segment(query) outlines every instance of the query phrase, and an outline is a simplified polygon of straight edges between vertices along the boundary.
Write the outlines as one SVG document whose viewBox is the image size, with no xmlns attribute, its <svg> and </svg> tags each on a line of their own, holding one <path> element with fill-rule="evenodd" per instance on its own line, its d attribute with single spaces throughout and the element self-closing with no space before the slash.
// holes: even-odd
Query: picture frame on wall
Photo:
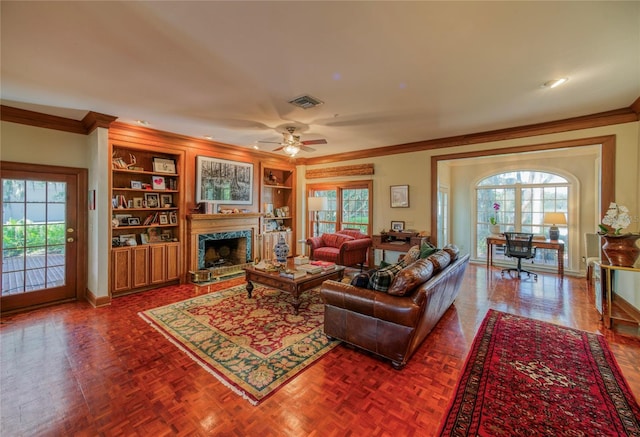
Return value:
<svg viewBox="0 0 640 437">
<path fill-rule="evenodd" d="M 228 204 L 252 204 L 253 182 L 253 164 L 207 157 L 203 156 L 197 156 L 196 161 L 196 202 L 212 202 Z"/>
<path fill-rule="evenodd" d="M 409 185 L 395 185 L 390 187 L 390 202 L 392 208 L 405 208 L 409 207 Z"/>
<path fill-rule="evenodd" d="M 174 159 L 167 158 L 153 157 L 153 172 L 158 173 L 172 174 L 176 174 L 176 165 Z"/>
<path fill-rule="evenodd" d="M 395 232 L 403 232 L 404 230 L 405 222 L 403 221 L 391 221 L 391 230 Z"/>
</svg>

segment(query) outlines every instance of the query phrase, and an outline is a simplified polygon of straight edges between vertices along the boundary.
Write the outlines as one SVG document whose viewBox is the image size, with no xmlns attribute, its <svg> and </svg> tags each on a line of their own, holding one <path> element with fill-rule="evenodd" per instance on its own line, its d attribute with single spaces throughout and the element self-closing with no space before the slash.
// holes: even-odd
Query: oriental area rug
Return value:
<svg viewBox="0 0 640 437">
<path fill-rule="evenodd" d="M 249 300 L 244 284 L 139 313 L 142 318 L 229 388 L 255 405 L 269 396 L 337 345 L 339 341 L 330 341 L 324 334 L 322 329 L 324 306 L 317 290 L 311 290 L 302 294 L 298 316 L 293 314 L 291 294 L 256 284 Z"/>
<path fill-rule="evenodd" d="M 640 410 L 603 336 L 496 311 L 490 309 L 475 338 L 453 399 L 440 427 L 440 436 L 559 436 L 563 435 L 582 436 L 640 436 Z"/>
</svg>

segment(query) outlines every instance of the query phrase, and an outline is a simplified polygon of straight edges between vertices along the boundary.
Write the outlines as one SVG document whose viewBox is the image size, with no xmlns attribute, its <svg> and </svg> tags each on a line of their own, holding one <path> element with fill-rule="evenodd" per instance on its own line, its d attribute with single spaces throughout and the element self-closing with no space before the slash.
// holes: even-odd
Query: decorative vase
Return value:
<svg viewBox="0 0 640 437">
<path fill-rule="evenodd" d="M 289 252 L 290 248 L 282 234 L 280 234 L 277 242 L 274 246 L 274 251 L 276 258 L 277 262 L 286 262 Z"/>
<path fill-rule="evenodd" d="M 500 234 L 500 225 L 496 225 L 498 224 L 494 225 L 490 225 L 490 232 L 493 234 Z"/>
<path fill-rule="evenodd" d="M 640 254 L 640 248 L 636 245 L 636 241 L 640 238 L 640 234 L 626 234 L 624 235 L 604 235 L 602 236 L 605 241 L 602 247 L 602 249 L 610 264 L 615 266 L 632 267 Z"/>
</svg>

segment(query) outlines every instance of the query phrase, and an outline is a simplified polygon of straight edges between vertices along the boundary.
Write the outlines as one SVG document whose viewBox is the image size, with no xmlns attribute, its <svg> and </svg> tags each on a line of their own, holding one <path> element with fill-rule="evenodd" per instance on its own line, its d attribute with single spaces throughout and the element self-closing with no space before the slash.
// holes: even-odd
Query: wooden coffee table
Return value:
<svg viewBox="0 0 640 437">
<path fill-rule="evenodd" d="M 340 281 L 343 277 L 345 268 L 337 265 L 335 269 L 315 274 L 308 274 L 302 277 L 296 279 L 292 279 L 280 276 L 279 272 L 273 272 L 258 270 L 252 266 L 248 266 L 244 268 L 246 275 L 248 298 L 252 298 L 253 282 L 272 287 L 290 293 L 293 297 L 293 302 L 294 314 L 297 315 L 300 304 L 299 298 L 302 293 L 320 285 L 325 281 L 330 279 Z M 290 261 L 287 268 L 295 269 L 294 263 Z"/>
</svg>

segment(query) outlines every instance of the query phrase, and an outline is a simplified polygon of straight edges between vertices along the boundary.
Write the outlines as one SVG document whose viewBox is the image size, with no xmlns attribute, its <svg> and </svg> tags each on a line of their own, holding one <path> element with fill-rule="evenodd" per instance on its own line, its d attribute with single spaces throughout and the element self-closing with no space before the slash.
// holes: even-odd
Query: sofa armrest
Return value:
<svg viewBox="0 0 640 437">
<path fill-rule="evenodd" d="M 311 253 L 316 249 L 323 246 L 322 238 L 320 236 L 316 237 L 311 237 L 306 240 L 306 244 L 310 247 L 311 251 Z"/>
<path fill-rule="evenodd" d="M 400 325 L 411 327 L 415 326 L 417 318 L 421 315 L 421 309 L 411 297 L 396 296 L 331 280 L 327 280 L 323 284 L 320 291 L 321 296 L 325 304 L 356 313 L 361 314 Z"/>
<path fill-rule="evenodd" d="M 351 240 L 343 242 L 340 248 L 340 252 L 342 253 L 350 251 L 354 251 L 363 249 L 367 250 L 372 244 L 372 239 L 368 237 L 361 239 Z"/>
</svg>

